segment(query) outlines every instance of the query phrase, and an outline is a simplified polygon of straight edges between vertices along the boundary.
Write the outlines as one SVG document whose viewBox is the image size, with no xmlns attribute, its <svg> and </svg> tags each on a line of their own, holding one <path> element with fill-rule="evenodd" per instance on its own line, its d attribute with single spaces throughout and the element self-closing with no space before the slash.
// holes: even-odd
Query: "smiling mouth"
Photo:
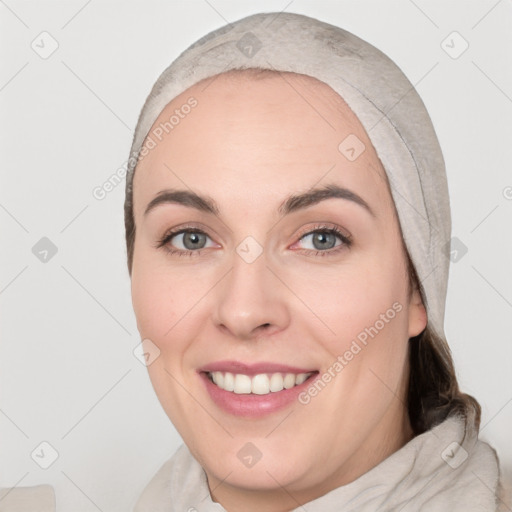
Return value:
<svg viewBox="0 0 512 512">
<path fill-rule="evenodd" d="M 318 372 L 298 373 L 264 373 L 251 376 L 244 374 L 236 374 L 229 372 L 213 371 L 215 372 L 205 372 L 209 380 L 218 387 L 223 390 L 237 394 L 243 394 L 266 395 L 279 392 L 302 384 Z"/>
</svg>

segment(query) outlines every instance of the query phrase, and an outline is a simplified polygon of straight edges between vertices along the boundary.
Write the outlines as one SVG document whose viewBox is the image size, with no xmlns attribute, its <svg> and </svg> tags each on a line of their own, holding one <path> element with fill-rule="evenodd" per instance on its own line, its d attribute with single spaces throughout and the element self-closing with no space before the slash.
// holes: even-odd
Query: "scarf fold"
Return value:
<svg viewBox="0 0 512 512">
<path fill-rule="evenodd" d="M 354 481 L 305 504 L 298 504 L 293 512 L 332 512 L 342 510 L 346 512 L 481 512 L 498 510 L 499 465 L 495 450 L 487 443 L 479 440 L 473 426 L 473 418 L 469 418 L 467 423 L 462 416 L 453 415 L 432 429 L 412 439 L 400 449 Z M 163 464 L 144 490 L 133 512 L 226 512 L 222 506 L 211 499 L 205 471 L 192 455 L 186 446 L 182 445 L 170 459 Z"/>
</svg>

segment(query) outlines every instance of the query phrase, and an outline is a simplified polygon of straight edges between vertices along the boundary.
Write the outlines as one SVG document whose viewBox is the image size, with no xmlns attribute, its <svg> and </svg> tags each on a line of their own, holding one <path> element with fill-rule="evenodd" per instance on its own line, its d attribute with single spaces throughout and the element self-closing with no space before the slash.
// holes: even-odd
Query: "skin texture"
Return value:
<svg viewBox="0 0 512 512">
<path fill-rule="evenodd" d="M 193 95 L 198 105 L 139 162 L 134 180 L 134 214 L 136 229 L 132 275 L 132 299 L 140 336 L 152 340 L 161 354 L 147 369 L 162 407 L 206 472 L 212 497 L 228 510 L 289 511 L 361 476 L 412 438 L 406 407 L 408 338 L 419 334 L 426 326 L 426 314 L 418 292 L 409 290 L 406 261 L 398 221 L 383 168 L 363 127 L 348 106 L 328 85 L 309 77 L 288 73 L 261 79 L 223 74 L 192 87 L 169 103 L 153 126 L 165 121 Z M 307 406 L 296 402 L 282 410 L 254 420 L 224 413 L 210 398 L 196 370 L 208 363 L 228 359 L 250 363 L 267 361 L 326 371 L 350 346 L 359 333 L 376 322 L 395 302 L 403 307 Z M 333 183 L 351 190 L 366 200 L 374 215 L 350 200 L 332 198 L 280 218 L 277 208 L 288 196 Z M 179 256 L 155 246 L 168 230 L 191 224 L 209 235 L 199 255 Z M 168 188 L 179 188 L 210 196 L 220 206 L 218 216 L 176 204 L 161 204 L 144 216 L 144 210 L 157 193 Z M 323 249 L 323 255 L 308 235 L 319 225 L 337 226 L 353 240 L 350 247 Z M 349 161 L 337 147 L 350 134 L 356 135 L 367 148 L 355 161 Z M 252 263 L 245 262 L 235 249 L 249 235 L 263 247 L 263 253 Z M 263 454 L 261 460 L 251 468 L 244 467 L 236 453 L 249 441 Z M 183 235 L 177 235 L 166 247 L 185 251 Z"/>
</svg>

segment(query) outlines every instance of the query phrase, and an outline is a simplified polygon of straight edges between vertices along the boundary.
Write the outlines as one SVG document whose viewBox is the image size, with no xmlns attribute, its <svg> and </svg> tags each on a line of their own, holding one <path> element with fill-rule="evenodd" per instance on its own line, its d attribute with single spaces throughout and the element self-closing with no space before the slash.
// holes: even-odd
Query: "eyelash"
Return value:
<svg viewBox="0 0 512 512">
<path fill-rule="evenodd" d="M 314 252 L 316 256 L 326 257 L 336 254 L 340 251 L 351 247 L 352 243 L 351 237 L 345 234 L 335 225 L 330 226 L 321 224 L 300 234 L 298 240 L 300 240 L 306 236 L 312 234 L 319 232 L 333 234 L 340 238 L 343 243 L 325 251 L 306 249 L 302 251 Z M 190 250 L 172 249 L 167 245 L 174 236 L 185 233 L 198 233 L 207 236 L 209 235 L 202 230 L 192 226 L 189 226 L 166 232 L 161 239 L 157 240 L 156 248 L 164 248 L 170 255 L 187 256 L 191 257 L 200 255 L 204 249 L 195 250 L 195 251 Z"/>
</svg>

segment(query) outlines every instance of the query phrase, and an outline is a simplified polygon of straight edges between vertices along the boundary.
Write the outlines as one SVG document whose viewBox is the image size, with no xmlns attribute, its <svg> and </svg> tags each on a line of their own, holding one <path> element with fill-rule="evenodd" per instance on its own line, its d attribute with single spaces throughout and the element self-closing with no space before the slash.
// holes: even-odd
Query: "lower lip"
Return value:
<svg viewBox="0 0 512 512">
<path fill-rule="evenodd" d="M 249 394 L 238 394 L 221 389 L 210 380 L 205 372 L 198 373 L 203 381 L 210 396 L 214 403 L 226 412 L 237 416 L 250 417 L 260 417 L 280 410 L 286 407 L 292 403 L 298 401 L 298 395 L 310 385 L 318 374 L 313 375 L 301 384 L 289 389 L 284 389 L 278 392 L 271 392 L 265 395 Z"/>
</svg>

